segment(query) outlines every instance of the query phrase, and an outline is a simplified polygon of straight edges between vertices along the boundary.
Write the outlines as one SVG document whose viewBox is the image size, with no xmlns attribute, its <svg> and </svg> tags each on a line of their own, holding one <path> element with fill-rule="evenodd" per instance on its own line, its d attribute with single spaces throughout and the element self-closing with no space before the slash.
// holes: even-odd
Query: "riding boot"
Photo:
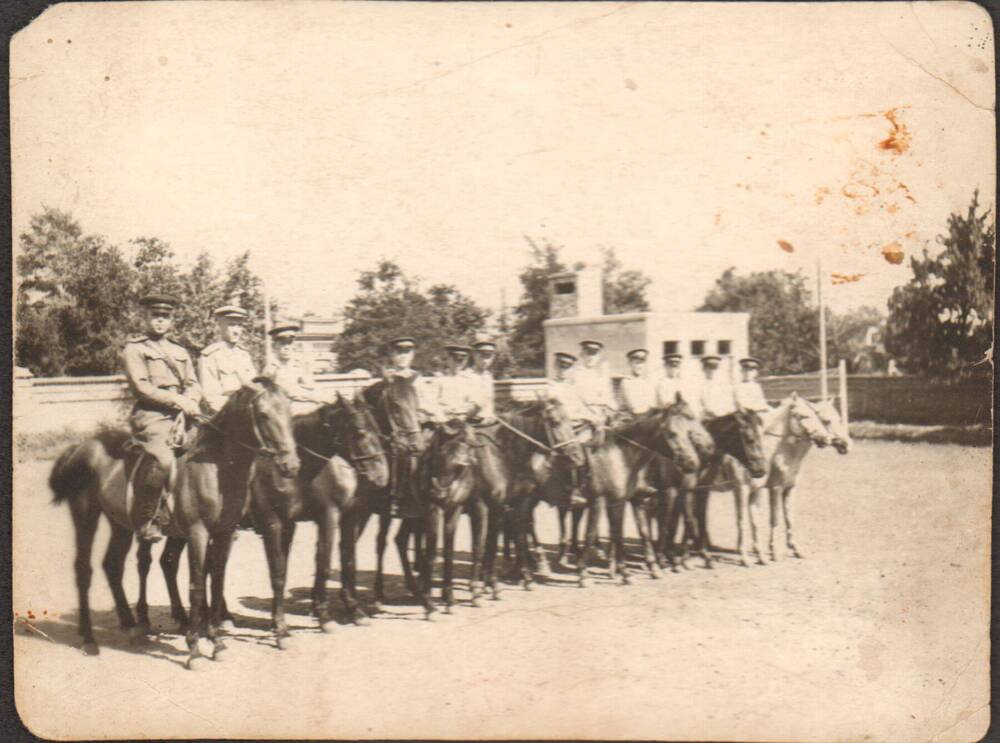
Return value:
<svg viewBox="0 0 1000 743">
<path fill-rule="evenodd" d="M 163 490 L 167 483 L 169 475 L 159 464 L 156 460 L 148 457 L 139 462 L 139 470 L 136 474 L 133 487 L 135 500 L 133 508 L 133 523 L 140 524 L 137 534 L 142 541 L 156 542 L 164 537 L 160 525 L 156 522 Z"/>
</svg>

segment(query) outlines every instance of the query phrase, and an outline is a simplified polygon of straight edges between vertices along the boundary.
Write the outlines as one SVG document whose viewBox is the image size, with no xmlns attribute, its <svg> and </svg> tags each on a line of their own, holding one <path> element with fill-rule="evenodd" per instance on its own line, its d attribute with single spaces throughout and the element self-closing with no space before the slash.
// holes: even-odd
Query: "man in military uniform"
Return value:
<svg viewBox="0 0 1000 743">
<path fill-rule="evenodd" d="M 163 535 L 156 519 L 163 490 L 168 483 L 174 460 L 172 434 L 178 414 L 183 412 L 191 421 L 199 415 L 202 392 L 195 374 L 194 365 L 186 349 L 165 337 L 172 325 L 177 299 L 169 295 L 154 294 L 141 299 L 145 310 L 145 332 L 129 338 L 122 352 L 122 362 L 131 392 L 136 400 L 129 418 L 135 444 L 129 457 L 128 472 L 139 462 L 133 478 L 134 503 L 132 521 L 137 526 L 140 539 L 157 542 Z M 139 457 L 143 451 L 152 456 Z"/>
<path fill-rule="evenodd" d="M 621 390 L 624 409 L 631 415 L 639 415 L 654 407 L 656 400 L 656 385 L 648 376 L 646 371 L 648 351 L 642 348 L 630 350 L 626 355 L 629 364 L 630 374 L 622 380 Z"/>
<path fill-rule="evenodd" d="M 247 310 L 235 305 L 226 305 L 214 310 L 220 340 L 203 349 L 200 354 L 198 374 L 204 392 L 205 402 L 211 414 L 217 413 L 223 407 L 229 396 L 254 379 L 257 375 L 254 363 L 249 353 L 241 344 L 244 328 L 243 324 L 248 316 Z"/>
<path fill-rule="evenodd" d="M 494 341 L 486 339 L 479 339 L 473 345 L 473 367 L 468 371 L 471 380 L 470 397 L 472 402 L 476 409 L 477 424 L 487 426 L 496 423 L 495 402 L 495 382 L 491 369 L 496 356 L 497 347 Z"/>
<path fill-rule="evenodd" d="M 685 400 L 684 387 L 681 377 L 680 369 L 683 358 L 680 353 L 665 353 L 663 357 L 664 374 L 656 383 L 656 407 L 661 408 L 666 408 L 675 403 L 677 393 L 681 392 Z M 689 404 L 696 405 L 698 400 L 689 400 Z"/>
<path fill-rule="evenodd" d="M 761 363 L 756 357 L 746 357 L 739 360 L 741 371 L 741 381 L 735 388 L 736 403 L 740 409 L 753 411 L 760 414 L 770 411 L 771 407 L 767 401 L 760 384 L 757 379 Z"/>
<path fill-rule="evenodd" d="M 423 376 L 412 367 L 416 349 L 416 341 L 413 337 L 405 336 L 390 340 L 384 348 L 388 363 L 382 367 L 383 377 L 387 379 L 394 376 L 399 376 L 413 379 L 417 396 L 418 412 L 424 422 L 440 422 L 442 418 L 440 408 L 437 403 L 437 396 L 438 390 L 433 378 Z"/>
<path fill-rule="evenodd" d="M 547 381 L 548 393 L 549 397 L 561 403 L 568 418 L 573 421 L 582 419 L 586 412 L 578 393 L 571 380 L 571 373 L 577 362 L 577 356 L 566 352 L 555 352 L 554 357 L 554 377 Z"/>
<path fill-rule="evenodd" d="M 290 322 L 278 322 L 268 331 L 271 338 L 275 357 L 262 373 L 272 379 L 285 392 L 292 404 L 292 414 L 309 412 L 321 402 L 316 393 L 312 376 L 306 364 L 300 359 L 296 359 L 293 349 L 293 344 L 299 331 L 299 324 Z"/>
<path fill-rule="evenodd" d="M 603 343 L 593 340 L 585 340 L 581 342 L 580 363 L 570 372 L 569 381 L 574 386 L 583 406 L 580 417 L 588 423 L 598 435 L 616 408 L 611 383 L 602 363 Z"/>
<path fill-rule="evenodd" d="M 437 379 L 437 399 L 438 413 L 441 420 L 460 418 L 464 419 L 473 412 L 473 404 L 471 398 L 471 380 L 468 369 L 468 364 L 471 353 L 470 346 L 458 344 L 445 345 L 447 357 L 447 367 L 444 374 Z"/>
<path fill-rule="evenodd" d="M 705 420 L 721 417 L 736 411 L 736 405 L 733 387 L 726 378 L 718 374 L 721 358 L 714 355 L 707 355 L 701 358 L 703 368 L 704 380 L 701 387 L 700 398 L 701 418 Z"/>
</svg>

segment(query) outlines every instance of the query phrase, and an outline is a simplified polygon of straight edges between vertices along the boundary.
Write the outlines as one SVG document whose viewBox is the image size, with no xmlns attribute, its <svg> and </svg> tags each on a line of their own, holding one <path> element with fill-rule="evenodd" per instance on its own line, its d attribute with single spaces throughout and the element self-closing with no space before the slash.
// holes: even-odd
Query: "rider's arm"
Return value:
<svg viewBox="0 0 1000 743">
<path fill-rule="evenodd" d="M 189 355 L 186 359 L 183 369 L 185 374 L 183 395 L 196 404 L 200 403 L 203 398 L 203 393 L 197 377 L 194 363 Z"/>
<path fill-rule="evenodd" d="M 214 354 L 203 354 L 199 359 L 198 375 L 200 379 L 203 397 L 212 413 L 219 411 L 227 400 L 223 393 L 217 367 L 217 361 Z"/>
<path fill-rule="evenodd" d="M 172 390 L 160 388 L 151 383 L 142 347 L 138 344 L 128 344 L 122 354 L 123 367 L 132 392 L 140 400 L 166 406 L 177 407 L 180 395 Z"/>
</svg>

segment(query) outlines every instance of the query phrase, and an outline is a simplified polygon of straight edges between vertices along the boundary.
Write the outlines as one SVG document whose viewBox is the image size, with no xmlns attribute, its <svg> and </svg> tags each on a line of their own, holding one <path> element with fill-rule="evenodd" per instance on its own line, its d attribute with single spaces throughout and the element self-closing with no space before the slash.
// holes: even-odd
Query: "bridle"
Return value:
<svg viewBox="0 0 1000 743">
<path fill-rule="evenodd" d="M 252 452 L 257 456 L 262 456 L 273 458 L 290 454 L 290 450 L 276 449 L 269 445 L 260 428 L 254 404 L 265 394 L 267 390 L 261 390 L 245 404 L 248 411 L 255 444 L 248 444 L 238 439 L 233 439 L 234 443 Z M 201 418 L 198 423 L 209 427 L 228 438 L 230 433 L 217 425 L 212 418 Z"/>
<path fill-rule="evenodd" d="M 367 454 L 360 453 L 352 445 L 368 433 L 368 429 L 357 426 L 352 426 L 352 431 L 354 435 L 346 438 L 347 456 L 342 458 L 347 459 L 350 464 L 358 469 L 357 465 L 386 455 L 379 442 L 375 447 L 375 451 Z M 300 443 L 298 448 L 310 455 L 323 461 L 329 461 L 338 456 L 343 456 L 337 452 L 328 456 L 319 453 Z M 341 438 L 335 433 L 335 444 Z M 344 414 L 350 415 L 343 407 Z M 376 443 L 379 439 L 374 436 Z M 327 426 L 325 422 L 321 425 Z"/>
</svg>

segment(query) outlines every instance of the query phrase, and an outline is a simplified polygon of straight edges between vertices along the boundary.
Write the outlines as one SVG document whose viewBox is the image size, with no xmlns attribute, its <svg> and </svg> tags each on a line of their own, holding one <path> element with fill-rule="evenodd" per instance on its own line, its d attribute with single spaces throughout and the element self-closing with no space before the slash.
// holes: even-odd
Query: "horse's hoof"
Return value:
<svg viewBox="0 0 1000 743">
<path fill-rule="evenodd" d="M 327 634 L 332 634 L 336 629 L 337 623 L 331 619 L 327 619 L 319 622 L 319 627 L 322 633 Z"/>
<path fill-rule="evenodd" d="M 277 634 L 275 637 L 275 641 L 277 649 L 284 650 L 288 648 L 290 643 L 290 636 L 286 634 Z"/>
<path fill-rule="evenodd" d="M 532 591 L 533 589 L 532 581 L 526 579 L 522 581 L 523 589 L 526 591 Z"/>
<path fill-rule="evenodd" d="M 793 547 L 791 551 L 792 551 L 793 558 L 794 557 L 798 559 L 804 559 L 804 554 L 797 549 Z"/>
<path fill-rule="evenodd" d="M 436 614 L 437 614 L 437 610 L 433 608 L 425 608 L 425 620 L 429 622 L 433 622 Z"/>
<path fill-rule="evenodd" d="M 538 566 L 535 572 L 539 577 L 546 578 L 551 576 L 551 564 L 546 560 L 538 562 Z"/>
<path fill-rule="evenodd" d="M 128 641 L 129 645 L 134 646 L 140 645 L 146 642 L 146 636 L 147 632 L 137 625 L 132 627 L 128 631 Z"/>
<path fill-rule="evenodd" d="M 649 565 L 649 571 L 651 579 L 658 579 L 662 578 L 662 572 L 660 568 L 657 564 L 654 563 Z"/>
<path fill-rule="evenodd" d="M 453 613 L 452 610 L 452 603 L 448 602 L 444 604 L 443 611 L 442 609 L 443 614 L 450 615 Z"/>
<path fill-rule="evenodd" d="M 578 580 L 578 588 L 587 588 L 590 584 L 590 578 L 585 576 L 580 576 Z"/>
<path fill-rule="evenodd" d="M 750 567 L 750 563 L 749 559 L 745 556 L 741 556 L 740 560 L 740 564 L 741 566 L 746 568 Z"/>
<path fill-rule="evenodd" d="M 92 640 L 83 643 L 81 647 L 82 652 L 86 655 L 90 656 L 94 656 L 99 655 L 100 651 L 97 642 Z"/>
<path fill-rule="evenodd" d="M 231 618 L 227 618 L 222 621 L 219 626 L 220 630 L 227 633 L 233 632 L 237 628 L 234 622 Z"/>
<path fill-rule="evenodd" d="M 368 611 L 372 614 L 384 613 L 383 602 L 381 601 L 376 601 L 371 604 Z"/>
<path fill-rule="evenodd" d="M 211 657 L 212 660 L 220 660 L 223 653 L 227 650 L 227 646 L 225 644 L 222 640 L 216 640 L 214 644 Z"/>
<path fill-rule="evenodd" d="M 704 568 L 710 570 L 714 570 L 714 565 L 713 563 L 710 559 L 705 561 Z"/>
<path fill-rule="evenodd" d="M 574 566 L 572 561 L 567 557 L 563 557 L 558 561 L 558 565 L 562 568 L 566 570 L 571 570 Z"/>
<path fill-rule="evenodd" d="M 622 573 L 620 581 L 623 586 L 631 585 L 632 581 L 629 575 Z"/>
<path fill-rule="evenodd" d="M 352 622 L 355 626 L 369 626 L 371 623 L 371 619 L 364 613 L 360 611 L 353 613 L 351 618 Z"/>
</svg>

